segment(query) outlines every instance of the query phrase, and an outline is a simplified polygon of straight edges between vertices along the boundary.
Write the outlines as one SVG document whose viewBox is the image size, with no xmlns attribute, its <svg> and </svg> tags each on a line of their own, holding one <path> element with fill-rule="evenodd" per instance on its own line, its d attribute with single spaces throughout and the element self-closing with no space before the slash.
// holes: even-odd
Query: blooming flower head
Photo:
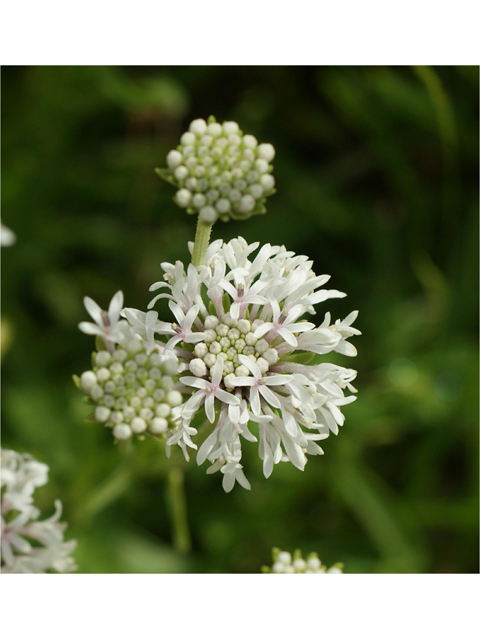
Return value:
<svg viewBox="0 0 480 640">
<path fill-rule="evenodd" d="M 189 125 L 189 130 L 182 135 L 179 146 L 167 154 L 168 170 L 156 170 L 159 175 L 177 187 L 175 202 L 189 213 L 200 213 L 200 218 L 209 223 L 213 223 L 219 218 L 225 221 L 230 218 L 239 219 L 247 218 L 254 214 L 265 212 L 264 203 L 267 197 L 274 193 L 275 180 L 271 174 L 273 168 L 271 163 L 275 155 L 274 147 L 268 143 L 259 144 L 254 136 L 243 134 L 236 122 L 217 123 L 212 116 L 207 122 L 202 119 L 195 120 Z"/>
<path fill-rule="evenodd" d="M 301 551 L 297 549 L 292 556 L 289 552 L 283 551 L 275 547 L 272 551 L 273 567 L 262 567 L 263 573 L 288 574 L 310 574 L 314 573 L 327 574 L 339 574 L 343 573 L 343 563 L 338 563 L 329 568 L 321 562 L 316 553 L 311 553 L 304 560 Z"/>
<path fill-rule="evenodd" d="M 59 522 L 61 514 L 61 503 L 57 500 L 55 504 L 55 512 L 49 519 L 39 521 L 40 512 L 33 504 L 33 494 L 36 488 L 46 484 L 48 476 L 48 467 L 34 459 L 29 455 L 1 449 L 1 569 L 2 573 L 23 573 L 70 572 L 77 568 L 71 556 L 77 541 L 64 541 L 65 524 Z"/>
<path fill-rule="evenodd" d="M 345 391 L 356 392 L 352 384 L 356 371 L 325 362 L 309 364 L 315 355 L 325 355 L 333 350 L 353 357 L 357 352 L 347 339 L 361 332 L 351 326 L 358 313 L 351 313 L 345 320 L 332 323 L 328 312 L 320 327 L 304 319 L 305 314 L 313 314 L 315 305 L 328 299 L 345 297 L 344 292 L 323 289 L 330 276 L 314 274 L 312 262 L 305 256 L 298 256 L 281 246 L 249 244 L 241 237 L 228 243 L 216 240 L 208 247 L 205 265 L 197 266 L 163 264 L 164 280 L 153 285 L 150 290 L 161 290 L 150 303 L 150 308 L 161 298 L 167 298 L 176 322 L 156 324 L 155 332 L 167 340 L 165 349 L 174 348 L 179 361 L 180 380 L 186 401 L 177 409 L 178 420 L 167 436 L 167 448 L 175 444 L 197 448 L 190 438 L 197 432 L 190 424 L 197 413 L 204 408 L 211 430 L 198 452 L 197 459 L 199 465 L 208 459 L 212 464 L 208 472 L 220 470 L 224 475 L 223 486 L 228 492 L 236 481 L 249 489 L 241 464 L 241 438 L 255 442 L 257 438 L 249 429 L 249 422 L 258 424 L 259 453 L 266 478 L 270 475 L 275 464 L 288 460 L 302 471 L 307 461 L 306 454 L 318 455 L 324 453 L 318 444 L 332 432 L 336 434 L 345 420 L 340 408 L 353 401 L 355 396 L 346 396 Z"/>
<path fill-rule="evenodd" d="M 152 310 L 146 314 L 136 310 L 123 311 L 125 319 L 119 320 L 123 296 L 122 292 L 118 292 L 111 301 L 108 314 L 89 298 L 84 299 L 86 307 L 97 322 L 96 326 L 89 323 L 80 323 L 80 329 L 89 334 L 95 334 L 102 338 L 105 348 L 100 348 L 92 355 L 92 369 L 82 373 L 80 377 L 74 376 L 75 384 L 86 394 L 88 402 L 96 407 L 91 419 L 111 428 L 116 440 L 127 440 L 135 434 L 141 436 L 147 434 L 162 438 L 169 428 L 174 428 L 175 408 L 183 403 L 182 395 L 176 388 L 178 361 L 173 349 L 165 349 L 164 343 L 154 340 L 154 332 L 165 330 L 165 323 L 158 323 L 158 313 Z M 109 318 L 104 330 L 100 324 Z"/>
</svg>

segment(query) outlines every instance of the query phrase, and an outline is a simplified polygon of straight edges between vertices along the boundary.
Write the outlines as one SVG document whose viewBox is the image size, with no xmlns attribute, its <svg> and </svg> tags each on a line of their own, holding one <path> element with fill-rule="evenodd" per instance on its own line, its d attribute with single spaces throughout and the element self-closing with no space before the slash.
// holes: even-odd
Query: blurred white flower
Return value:
<svg viewBox="0 0 480 640">
<path fill-rule="evenodd" d="M 276 548 L 272 550 L 273 567 L 262 567 L 263 573 L 286 574 L 343 574 L 343 564 L 338 563 L 329 568 L 321 562 L 316 553 L 309 554 L 304 560 L 300 550 L 296 550 L 293 556 L 288 552 Z"/>
<path fill-rule="evenodd" d="M 356 392 L 352 384 L 357 371 L 325 362 L 309 364 L 314 355 L 336 351 L 352 357 L 357 352 L 347 339 L 361 332 L 351 327 L 357 312 L 332 325 L 329 312 L 320 327 L 303 319 L 304 314 L 314 313 L 314 305 L 332 298 L 341 298 L 346 295 L 340 291 L 322 289 L 331 276 L 317 276 L 312 270 L 312 262 L 305 256 L 298 256 L 280 246 L 248 244 L 242 237 L 227 243 L 213 241 L 206 253 L 206 264 L 185 269 L 181 263 L 163 265 L 166 281 L 153 284 L 151 290 L 165 290 L 151 301 L 149 308 L 160 298 L 168 298 L 178 323 L 158 322 L 153 332 L 168 339 L 167 348 L 173 348 L 178 358 L 180 372 L 188 370 L 192 375 L 180 377 L 185 401 L 177 410 L 175 426 L 167 433 L 167 454 L 171 445 L 180 444 L 187 458 L 187 447 L 198 448 L 191 438 L 197 433 L 190 423 L 202 407 L 214 429 L 204 442 L 197 456 L 199 465 L 207 458 L 212 464 L 209 472 L 220 470 L 228 478 L 223 487 L 229 491 L 237 480 L 244 486 L 249 486 L 243 474 L 241 462 L 241 438 L 256 441 L 256 437 L 248 430 L 248 422 L 258 423 L 259 433 L 259 453 L 267 478 L 279 461 L 289 461 L 302 471 L 307 461 L 306 454 L 318 455 L 324 453 L 317 442 L 338 431 L 345 420 L 340 408 L 356 399 L 353 395 L 346 396 L 345 391 Z M 249 258 L 258 249 L 255 257 Z"/>
<path fill-rule="evenodd" d="M 14 244 L 16 240 L 16 237 L 15 233 L 5 226 L 0 222 L 0 246 L 10 246 Z"/>
<path fill-rule="evenodd" d="M 36 488 L 45 485 L 48 479 L 48 467 L 36 461 L 29 454 L 20 454 L 11 450 L 1 449 L 1 486 L 2 490 L 1 507 L 1 573 L 23 573 L 70 572 L 77 569 L 74 560 L 70 557 L 76 546 L 76 540 L 64 542 L 64 531 L 67 525 L 59 522 L 61 514 L 61 501 L 55 501 L 55 512 L 49 519 L 39 521 L 40 512 L 33 504 L 33 494 Z"/>
</svg>

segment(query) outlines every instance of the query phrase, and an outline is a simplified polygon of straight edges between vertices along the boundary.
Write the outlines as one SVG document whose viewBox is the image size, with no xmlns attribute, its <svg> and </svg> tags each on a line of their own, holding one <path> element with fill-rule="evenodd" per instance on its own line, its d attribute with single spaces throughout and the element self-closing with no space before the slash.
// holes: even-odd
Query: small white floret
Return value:
<svg viewBox="0 0 480 640">
<path fill-rule="evenodd" d="M 157 416 L 158 417 L 165 418 L 169 416 L 171 411 L 171 406 L 165 402 L 161 402 L 156 408 L 155 412 Z"/>
<path fill-rule="evenodd" d="M 190 146 L 195 144 L 196 138 L 195 134 L 190 131 L 189 132 L 185 132 L 181 137 L 180 141 L 182 145 L 186 146 Z"/>
<path fill-rule="evenodd" d="M 250 195 L 246 195 L 242 197 L 240 201 L 239 208 L 241 212 L 247 213 L 253 210 L 255 205 L 255 199 Z"/>
<path fill-rule="evenodd" d="M 190 203 L 192 196 L 191 192 L 187 189 L 180 189 L 176 194 L 176 201 L 179 206 L 184 208 L 188 206 Z"/>
<path fill-rule="evenodd" d="M 131 422 L 131 428 L 133 432 L 137 434 L 142 433 L 146 430 L 147 426 L 147 425 L 144 419 L 140 417 L 135 417 Z"/>
<path fill-rule="evenodd" d="M 290 565 L 292 561 L 292 558 L 290 553 L 285 551 L 278 554 L 277 561 L 285 565 Z"/>
<path fill-rule="evenodd" d="M 158 417 L 153 419 L 149 427 L 149 431 L 152 433 L 157 434 L 163 433 L 167 430 L 168 426 L 168 423 L 166 419 L 161 417 Z"/>
<path fill-rule="evenodd" d="M 123 424 L 119 424 L 114 427 L 113 432 L 114 437 L 118 439 L 119 440 L 125 440 L 131 437 L 132 433 L 132 431 L 129 425 L 124 423 Z"/>
<path fill-rule="evenodd" d="M 177 150 L 173 150 L 168 153 L 167 158 L 167 163 L 170 169 L 174 169 L 178 167 L 182 162 L 183 161 L 183 157 L 181 153 Z"/>
<path fill-rule="evenodd" d="M 109 352 L 105 351 L 101 351 L 96 354 L 95 358 L 95 362 L 98 367 L 107 367 L 111 359 L 111 356 Z"/>
<path fill-rule="evenodd" d="M 181 181 L 185 179 L 189 174 L 189 173 L 188 169 L 183 165 L 178 166 L 174 171 L 174 175 L 176 179 L 176 180 Z"/>
<path fill-rule="evenodd" d="M 258 143 L 257 139 L 252 135 L 248 134 L 244 136 L 243 137 L 243 143 L 246 148 L 253 149 L 257 147 Z"/>
<path fill-rule="evenodd" d="M 268 143 L 263 143 L 258 146 L 258 157 L 267 161 L 270 162 L 274 159 L 275 155 L 275 150 L 272 144 Z"/>
<path fill-rule="evenodd" d="M 194 358 L 196 359 L 191 360 L 189 364 L 189 370 L 194 376 L 201 377 L 205 376 L 207 372 L 207 369 L 204 361 L 199 358 Z"/>
<path fill-rule="evenodd" d="M 224 132 L 228 135 L 232 134 L 236 134 L 239 130 L 239 125 L 235 122 L 231 121 L 227 121 L 223 123 L 223 128 Z"/>
<path fill-rule="evenodd" d="M 180 405 L 183 401 L 182 395 L 179 391 L 175 390 L 172 390 L 168 392 L 166 397 L 166 401 L 170 406 L 175 407 Z"/>
<path fill-rule="evenodd" d="M 202 135 L 206 133 L 207 128 L 207 124 L 205 120 L 201 119 L 197 119 L 193 121 L 192 122 L 189 127 L 190 132 L 191 132 L 197 135 Z"/>
<path fill-rule="evenodd" d="M 193 196 L 192 203 L 194 207 L 198 208 L 202 208 L 206 203 L 206 197 L 202 194 L 198 193 Z"/>
<path fill-rule="evenodd" d="M 214 207 L 210 206 L 206 206 L 201 209 L 200 210 L 199 214 L 201 219 L 205 222 L 209 223 L 213 223 L 217 220 L 218 216 L 218 214 Z"/>
<path fill-rule="evenodd" d="M 97 383 L 97 377 L 93 371 L 86 371 L 81 374 L 80 381 L 82 389 L 87 392 L 91 390 Z"/>
<path fill-rule="evenodd" d="M 275 184 L 275 180 L 271 174 L 265 174 L 261 176 L 260 181 L 261 186 L 263 187 L 265 191 L 269 191 L 274 188 Z"/>
<path fill-rule="evenodd" d="M 110 413 L 110 409 L 104 406 L 97 406 L 95 409 L 94 416 L 95 420 L 102 423 L 105 422 L 109 419 Z"/>
</svg>

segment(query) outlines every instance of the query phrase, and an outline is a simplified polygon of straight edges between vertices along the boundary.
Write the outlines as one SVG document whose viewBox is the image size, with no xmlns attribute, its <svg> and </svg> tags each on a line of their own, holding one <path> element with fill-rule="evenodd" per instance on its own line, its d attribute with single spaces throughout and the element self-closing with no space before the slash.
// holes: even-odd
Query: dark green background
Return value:
<svg viewBox="0 0 480 640">
<path fill-rule="evenodd" d="M 478 572 L 478 68 L 338 67 L 130 67 L 6 67 L 2 75 L 2 135 L 3 221 L 17 233 L 17 244 L 2 251 L 3 397 L 3 446 L 29 452 L 52 468 L 50 483 L 36 493 L 46 516 L 56 496 L 63 500 L 69 536 L 78 538 L 77 560 L 82 572 L 255 572 L 270 559 L 271 546 L 317 552 L 325 562 L 345 561 L 347 572 Z M 206 466 L 186 465 L 186 490 L 194 550 L 185 558 L 173 550 L 165 490 L 166 460 L 157 442 L 136 443 L 133 451 L 113 445 L 110 431 L 82 421 L 89 411 L 70 379 L 89 367 L 92 340 L 78 331 L 77 322 L 87 319 L 81 300 L 87 294 L 104 306 L 120 287 L 128 305 L 144 309 L 151 298 L 147 287 L 160 278 L 160 261 L 188 260 L 186 243 L 193 238 L 195 221 L 172 203 L 173 189 L 153 174 L 193 118 L 210 116 L 238 121 L 243 130 L 276 147 L 277 194 L 269 200 L 268 214 L 242 223 L 216 224 L 213 236 L 228 239 L 241 234 L 250 241 L 280 243 L 315 260 L 315 272 L 332 274 L 331 286 L 347 292 L 349 297 L 321 305 L 319 319 L 328 307 L 337 318 L 359 308 L 358 358 L 351 360 L 337 356 L 335 361 L 358 369 L 358 401 L 345 409 L 347 420 L 339 435 L 324 442 L 325 457 L 311 458 L 303 474 L 288 463 L 277 466 L 270 480 L 264 480 L 255 444 L 244 443 L 245 468 L 253 489 L 223 494 L 220 475 L 206 476 Z"/>
</svg>

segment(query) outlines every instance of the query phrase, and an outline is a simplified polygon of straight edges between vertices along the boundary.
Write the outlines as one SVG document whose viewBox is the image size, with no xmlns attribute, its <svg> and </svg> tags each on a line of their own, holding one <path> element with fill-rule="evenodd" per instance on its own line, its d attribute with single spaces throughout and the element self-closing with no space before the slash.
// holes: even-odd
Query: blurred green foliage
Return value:
<svg viewBox="0 0 480 640">
<path fill-rule="evenodd" d="M 316 550 L 327 564 L 343 560 L 347 572 L 478 572 L 478 68 L 323 67 L 6 67 L 2 77 L 3 221 L 17 233 L 17 245 L 2 251 L 3 395 L 3 446 L 30 453 L 51 467 L 51 482 L 36 493 L 45 510 L 57 496 L 63 500 L 69 536 L 78 538 L 77 561 L 82 572 L 257 572 L 270 558 L 271 548 Z M 336 361 L 358 369 L 358 401 L 346 409 L 347 421 L 340 434 L 325 441 L 325 457 L 311 458 L 303 474 L 287 463 L 277 466 L 270 480 L 264 480 L 255 445 L 244 445 L 245 468 L 253 489 L 224 494 L 219 476 L 208 476 L 193 463 L 183 464 L 193 551 L 184 557 L 172 549 L 165 476 L 180 459 L 167 462 L 159 444 L 148 440 L 130 447 L 113 446 L 110 431 L 83 421 L 88 411 L 70 378 L 88 368 L 92 341 L 76 329 L 86 317 L 81 298 L 87 294 L 104 306 L 120 287 L 129 306 L 146 308 L 149 284 L 159 279 L 161 261 L 187 260 L 187 241 L 194 238 L 194 221 L 172 203 L 173 190 L 153 174 L 192 118 L 210 116 L 238 121 L 243 130 L 276 146 L 275 173 L 278 191 L 266 216 L 243 223 L 216 224 L 213 236 L 228 239 L 241 234 L 251 241 L 278 243 L 314 259 L 316 273 L 332 273 L 332 286 L 348 293 L 347 299 L 328 302 L 335 318 L 359 308 L 358 359 Z"/>
</svg>

